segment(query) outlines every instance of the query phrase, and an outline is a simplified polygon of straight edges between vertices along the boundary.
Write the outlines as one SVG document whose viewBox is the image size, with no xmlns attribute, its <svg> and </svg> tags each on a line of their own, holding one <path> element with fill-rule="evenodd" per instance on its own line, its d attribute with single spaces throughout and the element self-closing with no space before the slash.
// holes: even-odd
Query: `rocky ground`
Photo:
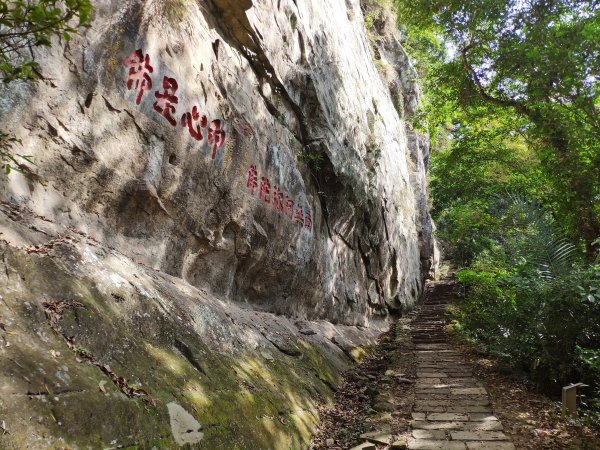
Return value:
<svg viewBox="0 0 600 450">
<path fill-rule="evenodd" d="M 600 449 L 600 441 L 593 431 L 582 424 L 562 419 L 557 403 L 528 389 L 524 384 L 497 370 L 497 362 L 480 354 L 447 334 L 445 329 L 452 319 L 448 305 L 456 302 L 452 280 L 428 283 L 424 302 L 418 311 L 400 319 L 389 332 L 382 335 L 378 345 L 366 361 L 348 373 L 334 398 L 334 405 L 321 410 L 322 425 L 310 448 L 379 450 L 388 449 L 486 449 L 490 450 L 521 449 Z"/>
</svg>

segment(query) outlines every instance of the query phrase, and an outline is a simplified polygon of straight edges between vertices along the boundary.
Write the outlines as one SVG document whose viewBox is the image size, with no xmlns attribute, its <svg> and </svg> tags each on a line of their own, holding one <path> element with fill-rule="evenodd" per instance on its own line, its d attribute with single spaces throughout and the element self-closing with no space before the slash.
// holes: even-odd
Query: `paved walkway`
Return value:
<svg viewBox="0 0 600 450">
<path fill-rule="evenodd" d="M 446 280 L 434 283 L 430 283 L 426 298 L 416 318 L 411 325 L 411 333 L 415 348 L 417 364 L 417 377 L 415 387 L 415 404 L 413 408 L 412 437 L 408 443 L 408 448 L 416 450 L 515 450 L 514 446 L 503 432 L 502 424 L 493 414 L 487 391 L 473 376 L 472 369 L 459 352 L 448 342 L 444 328 L 449 319 L 446 309 L 448 300 L 452 295 L 451 291 L 452 287 Z"/>
</svg>

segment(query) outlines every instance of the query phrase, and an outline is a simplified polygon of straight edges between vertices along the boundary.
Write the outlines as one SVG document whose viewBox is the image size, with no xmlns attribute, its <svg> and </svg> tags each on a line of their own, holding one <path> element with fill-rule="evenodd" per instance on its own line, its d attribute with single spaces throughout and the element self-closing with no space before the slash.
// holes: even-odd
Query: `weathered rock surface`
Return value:
<svg viewBox="0 0 600 450">
<path fill-rule="evenodd" d="M 0 204 L 0 379 L 0 420 L 7 433 L 0 432 L 0 449 L 46 448 L 94 448 L 139 446 L 172 448 L 174 444 L 192 443 L 206 449 L 303 448 L 317 423 L 316 408 L 318 400 L 329 398 L 341 372 L 353 364 L 344 347 L 360 351 L 360 345 L 374 344 L 377 330 L 330 324 L 324 321 L 306 323 L 247 308 L 220 299 L 178 278 L 144 265 L 86 235 L 5 204 Z M 316 333 L 308 335 L 299 332 L 309 325 Z"/>
<path fill-rule="evenodd" d="M 427 162 L 427 141 L 411 131 L 401 117 L 413 113 L 419 95 L 408 59 L 397 41 L 385 42 L 385 55 L 394 67 L 393 79 L 382 78 L 374 65 L 359 0 L 208 0 L 199 2 L 97 1 L 93 27 L 69 43 L 58 43 L 40 57 L 42 81 L 35 85 L 15 83 L 0 87 L 1 127 L 23 139 L 21 153 L 33 156 L 32 173 L 10 175 L 0 186 L 0 280 L 0 321 L 10 333 L 0 329 L 0 421 L 5 420 L 9 434 L 0 435 L 0 448 L 70 446 L 169 445 L 188 442 L 201 448 L 300 448 L 317 422 L 315 405 L 319 398 L 328 398 L 340 372 L 361 356 L 360 347 L 371 343 L 389 314 L 411 306 L 419 294 L 434 257 L 424 173 Z M 179 430 L 191 417 L 202 429 Z"/>
</svg>

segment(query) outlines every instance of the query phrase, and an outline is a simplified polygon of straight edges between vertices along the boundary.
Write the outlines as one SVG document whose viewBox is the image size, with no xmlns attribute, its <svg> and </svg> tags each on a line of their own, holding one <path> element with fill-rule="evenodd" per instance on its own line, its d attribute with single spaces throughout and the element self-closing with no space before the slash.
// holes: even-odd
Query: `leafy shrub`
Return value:
<svg viewBox="0 0 600 450">
<path fill-rule="evenodd" d="M 584 405 L 588 408 L 584 414 L 592 421 L 600 418 L 600 264 L 586 263 L 583 253 L 564 239 L 549 215 L 536 202 L 526 202 L 522 198 L 509 196 L 501 199 L 505 207 L 496 206 L 495 214 L 505 230 L 489 247 L 475 254 L 469 267 L 458 272 L 456 277 L 465 288 L 466 295 L 458 314 L 458 323 L 454 329 L 479 342 L 491 353 L 500 357 L 514 370 L 529 377 L 538 388 L 556 394 L 563 385 L 581 381 L 591 386 Z"/>
<path fill-rule="evenodd" d="M 580 283 L 589 286 L 598 285 L 597 270 L 575 267 L 569 274 L 553 280 L 532 277 L 530 273 L 520 271 L 512 274 L 503 271 L 489 272 L 470 269 L 459 272 L 456 277 L 467 287 L 467 295 L 459 315 L 461 327 L 467 335 L 480 341 L 493 353 L 507 359 L 514 368 L 529 374 L 539 387 L 554 390 L 559 386 L 579 380 L 591 381 L 600 374 L 599 352 L 600 342 L 600 302 L 591 302 L 576 289 Z"/>
</svg>

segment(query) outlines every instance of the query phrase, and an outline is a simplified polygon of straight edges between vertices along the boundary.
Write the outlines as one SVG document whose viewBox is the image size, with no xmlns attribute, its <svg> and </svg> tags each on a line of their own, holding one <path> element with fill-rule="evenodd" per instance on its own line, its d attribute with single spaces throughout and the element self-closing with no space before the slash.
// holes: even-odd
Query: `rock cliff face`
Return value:
<svg viewBox="0 0 600 450">
<path fill-rule="evenodd" d="M 373 338 L 389 316 L 413 305 L 434 259 L 425 180 L 428 141 L 410 130 L 402 118 L 413 113 L 419 93 L 408 58 L 393 35 L 371 45 L 358 0 L 296 0 L 110 1 L 97 1 L 95 23 L 82 36 L 40 55 L 42 81 L 36 85 L 15 82 L 0 88 L 1 127 L 23 139 L 21 153 L 31 155 L 36 164 L 30 173 L 12 175 L 1 182 L 1 243 L 0 330 L 0 417 L 10 434 L 0 434 L 1 448 L 45 448 L 63 443 L 75 446 L 195 444 L 201 448 L 294 448 L 303 446 L 316 422 L 315 399 L 328 396 L 339 375 Z M 373 51 L 379 51 L 393 69 L 382 77 L 373 61 Z"/>
</svg>

